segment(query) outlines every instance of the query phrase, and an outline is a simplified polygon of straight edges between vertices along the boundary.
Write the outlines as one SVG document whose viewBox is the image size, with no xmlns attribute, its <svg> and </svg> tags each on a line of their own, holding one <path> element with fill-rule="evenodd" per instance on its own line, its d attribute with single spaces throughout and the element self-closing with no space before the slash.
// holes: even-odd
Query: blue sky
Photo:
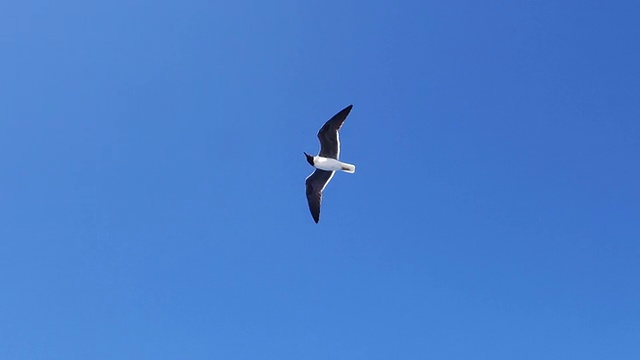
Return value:
<svg viewBox="0 0 640 360">
<path fill-rule="evenodd" d="M 636 1 L 326 1 L 316 4 L 295 2 L 121 1 L 24 1 L 0 4 L 0 278 L 0 359 L 640 359 L 640 70 L 640 4 Z M 343 160 L 358 165 L 356 174 L 337 174 L 325 191 L 321 222 L 316 226 L 308 212 L 303 181 L 312 170 L 301 153 L 318 151 L 316 132 L 326 119 L 350 103 L 355 105 L 341 132 Z"/>
</svg>

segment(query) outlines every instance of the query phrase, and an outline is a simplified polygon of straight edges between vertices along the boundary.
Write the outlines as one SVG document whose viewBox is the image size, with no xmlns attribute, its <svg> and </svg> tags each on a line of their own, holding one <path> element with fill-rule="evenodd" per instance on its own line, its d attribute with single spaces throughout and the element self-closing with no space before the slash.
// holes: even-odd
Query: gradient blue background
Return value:
<svg viewBox="0 0 640 360">
<path fill-rule="evenodd" d="M 640 359 L 640 3 L 636 1 L 325 1 L 314 4 L 295 1 L 104 1 L 4 1 L 0 6 L 0 359 Z M 356 174 L 337 174 L 325 192 L 321 222 L 314 224 L 308 211 L 303 180 L 312 171 L 301 152 L 317 152 L 316 130 L 333 114 L 352 102 L 355 106 L 342 131 L 342 159 L 358 166 Z"/>
</svg>

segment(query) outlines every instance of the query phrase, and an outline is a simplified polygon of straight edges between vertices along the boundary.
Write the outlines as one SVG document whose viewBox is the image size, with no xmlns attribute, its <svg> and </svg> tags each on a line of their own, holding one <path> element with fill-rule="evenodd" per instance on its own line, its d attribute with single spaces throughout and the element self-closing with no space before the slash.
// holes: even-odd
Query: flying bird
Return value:
<svg viewBox="0 0 640 360">
<path fill-rule="evenodd" d="M 339 130 L 346 119 L 352 108 L 351 104 L 335 115 L 324 124 L 317 134 L 320 144 L 320 151 L 318 155 L 314 156 L 304 153 L 309 164 L 316 168 L 314 172 L 306 178 L 306 195 L 310 211 L 315 223 L 319 223 L 322 194 L 324 189 L 331 179 L 336 171 L 343 171 L 349 173 L 355 173 L 355 165 L 346 163 L 339 161 L 340 147 Z"/>
</svg>

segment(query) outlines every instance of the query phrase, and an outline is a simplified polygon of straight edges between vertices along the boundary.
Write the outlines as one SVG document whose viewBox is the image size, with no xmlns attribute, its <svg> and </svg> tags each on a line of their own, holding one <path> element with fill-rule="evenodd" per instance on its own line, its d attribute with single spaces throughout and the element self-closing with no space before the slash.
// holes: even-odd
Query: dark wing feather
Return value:
<svg viewBox="0 0 640 360">
<path fill-rule="evenodd" d="M 322 126 L 317 135 L 319 139 L 321 147 L 319 154 L 322 157 L 338 159 L 340 150 L 340 144 L 338 132 L 352 108 L 351 104 L 335 115 Z"/>
<path fill-rule="evenodd" d="M 310 211 L 315 222 L 318 223 L 320 215 L 320 209 L 323 189 L 333 176 L 334 172 L 317 169 L 306 179 L 306 194 Z"/>
</svg>

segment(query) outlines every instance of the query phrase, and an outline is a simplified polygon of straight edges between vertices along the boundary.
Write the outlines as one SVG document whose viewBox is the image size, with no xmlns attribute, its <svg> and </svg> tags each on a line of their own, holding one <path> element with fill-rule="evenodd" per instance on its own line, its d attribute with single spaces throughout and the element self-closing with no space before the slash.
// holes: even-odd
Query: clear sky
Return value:
<svg viewBox="0 0 640 360">
<path fill-rule="evenodd" d="M 0 359 L 20 359 L 640 359 L 640 1 L 624 1 L 288 1 L 23 1 L 0 3 Z M 314 224 L 305 200 L 304 179 L 312 170 L 302 153 L 318 151 L 316 132 L 329 117 L 349 104 L 355 105 L 341 132 L 343 160 L 358 165 L 356 174 L 337 173 L 325 191 L 320 224 Z"/>
</svg>

